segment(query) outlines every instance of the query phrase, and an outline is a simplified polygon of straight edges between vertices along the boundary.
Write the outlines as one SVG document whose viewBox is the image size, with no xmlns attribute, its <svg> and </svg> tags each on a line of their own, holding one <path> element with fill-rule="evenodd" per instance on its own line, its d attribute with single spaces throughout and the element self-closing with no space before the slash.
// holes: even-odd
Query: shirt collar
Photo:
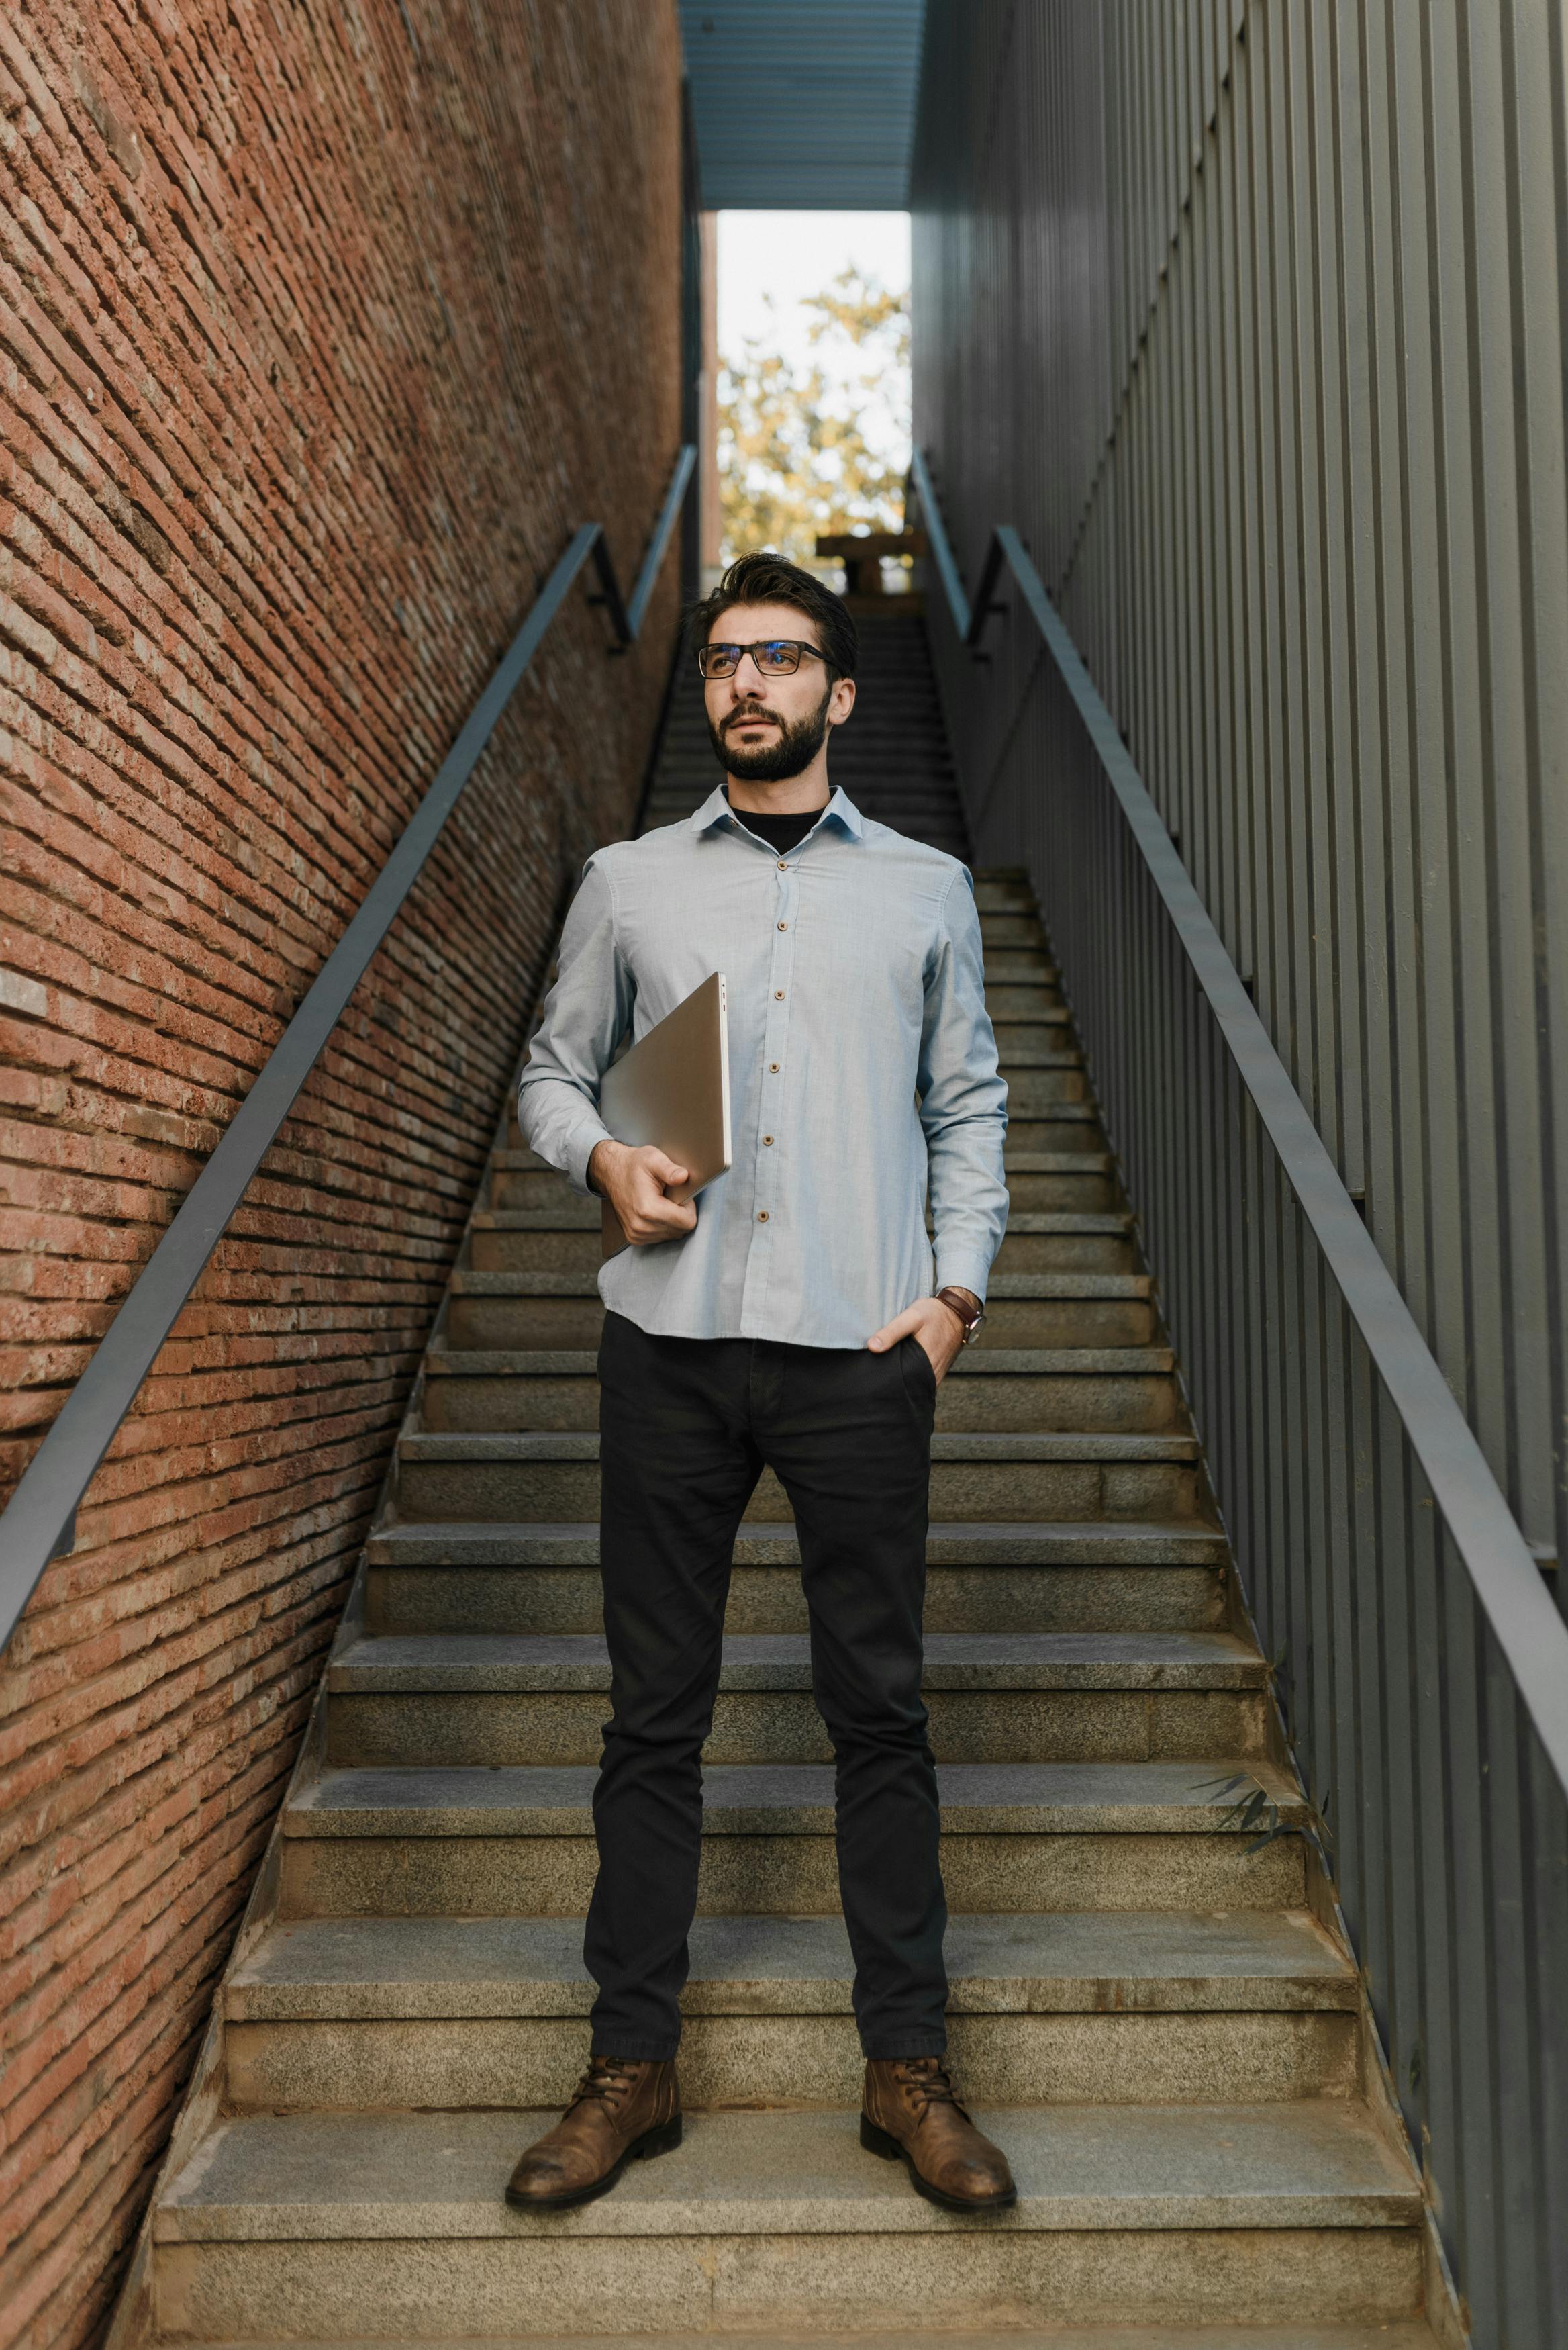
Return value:
<svg viewBox="0 0 1568 2350">
<path fill-rule="evenodd" d="M 688 821 L 692 833 L 702 834 L 723 823 L 737 830 L 744 829 L 743 816 L 732 808 L 721 784 Z M 827 805 L 814 820 L 812 829 L 832 819 L 855 839 L 863 837 L 863 820 L 859 811 L 841 787 L 835 787 Z"/>
</svg>

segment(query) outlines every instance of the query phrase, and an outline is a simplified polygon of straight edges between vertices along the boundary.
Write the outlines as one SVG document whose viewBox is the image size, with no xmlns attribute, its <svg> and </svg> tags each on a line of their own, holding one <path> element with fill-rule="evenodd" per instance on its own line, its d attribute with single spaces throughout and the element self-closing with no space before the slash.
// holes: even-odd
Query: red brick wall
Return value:
<svg viewBox="0 0 1568 2350">
<path fill-rule="evenodd" d="M 12 0 L 0 13 L 0 1159 L 6 1479 L 16 1476 L 377 868 L 571 526 L 604 516 L 624 576 L 636 563 L 678 442 L 679 69 L 673 0 L 352 0 L 321 10 L 257 0 Z M 74 1555 L 49 1571 L 0 1671 L 0 2013 L 5 2014 L 0 2338 L 76 2345 L 100 2324 L 286 1772 L 508 1077 L 565 870 L 628 817 L 669 650 L 673 578 L 640 649 L 611 663 L 599 617 L 577 602 L 547 649 L 89 1493 Z"/>
</svg>

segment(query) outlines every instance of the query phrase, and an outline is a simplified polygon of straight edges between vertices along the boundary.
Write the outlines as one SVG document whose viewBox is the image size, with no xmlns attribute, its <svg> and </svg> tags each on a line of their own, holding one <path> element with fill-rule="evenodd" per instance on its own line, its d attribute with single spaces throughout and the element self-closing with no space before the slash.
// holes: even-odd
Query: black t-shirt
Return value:
<svg viewBox="0 0 1568 2350">
<path fill-rule="evenodd" d="M 784 856 L 794 849 L 816 823 L 823 811 L 818 808 L 806 811 L 780 814 L 765 814 L 747 809 L 734 809 L 739 821 L 774 849 L 776 855 Z M 726 785 L 724 796 L 729 797 Z"/>
</svg>

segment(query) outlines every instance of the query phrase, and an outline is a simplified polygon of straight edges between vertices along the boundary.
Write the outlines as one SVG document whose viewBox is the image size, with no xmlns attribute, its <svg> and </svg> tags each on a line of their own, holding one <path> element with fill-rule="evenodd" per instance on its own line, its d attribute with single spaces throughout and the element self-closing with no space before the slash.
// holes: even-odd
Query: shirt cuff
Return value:
<svg viewBox="0 0 1568 2350">
<path fill-rule="evenodd" d="M 595 1117 L 589 1117 L 573 1130 L 566 1146 L 565 1172 L 576 1190 L 586 1197 L 597 1197 L 588 1180 L 587 1171 L 588 1162 L 594 1150 L 601 1141 L 613 1139 L 605 1126 Z"/>
<path fill-rule="evenodd" d="M 595 1197 L 587 1180 L 587 1161 L 600 1141 L 612 1139 L 594 1107 L 580 1095 L 569 1114 L 570 1121 L 564 1139 L 561 1133 L 561 1118 L 542 1115 L 539 1122 L 550 1132 L 548 1149 L 543 1147 L 544 1138 L 530 1131 L 530 1095 L 535 1089 L 524 1084 L 518 1090 L 516 1107 L 520 1132 L 526 1146 L 565 1175 L 576 1191 L 586 1197 Z"/>
<path fill-rule="evenodd" d="M 972 1253 L 959 1249 L 938 1249 L 936 1255 L 936 1271 L 933 1287 L 934 1293 L 947 1286 L 960 1287 L 972 1293 L 984 1305 L 990 1269 L 989 1260 Z"/>
</svg>

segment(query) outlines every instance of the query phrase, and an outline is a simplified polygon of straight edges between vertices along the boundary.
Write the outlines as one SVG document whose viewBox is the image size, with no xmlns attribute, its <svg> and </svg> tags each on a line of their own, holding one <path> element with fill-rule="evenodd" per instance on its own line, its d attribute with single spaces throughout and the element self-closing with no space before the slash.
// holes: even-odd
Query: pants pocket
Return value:
<svg viewBox="0 0 1568 2350">
<path fill-rule="evenodd" d="M 938 1387 L 936 1372 L 929 1356 L 916 1335 L 909 1332 L 899 1344 L 902 1376 L 911 1400 L 921 1414 L 929 1416 L 934 1413 Z"/>
</svg>

